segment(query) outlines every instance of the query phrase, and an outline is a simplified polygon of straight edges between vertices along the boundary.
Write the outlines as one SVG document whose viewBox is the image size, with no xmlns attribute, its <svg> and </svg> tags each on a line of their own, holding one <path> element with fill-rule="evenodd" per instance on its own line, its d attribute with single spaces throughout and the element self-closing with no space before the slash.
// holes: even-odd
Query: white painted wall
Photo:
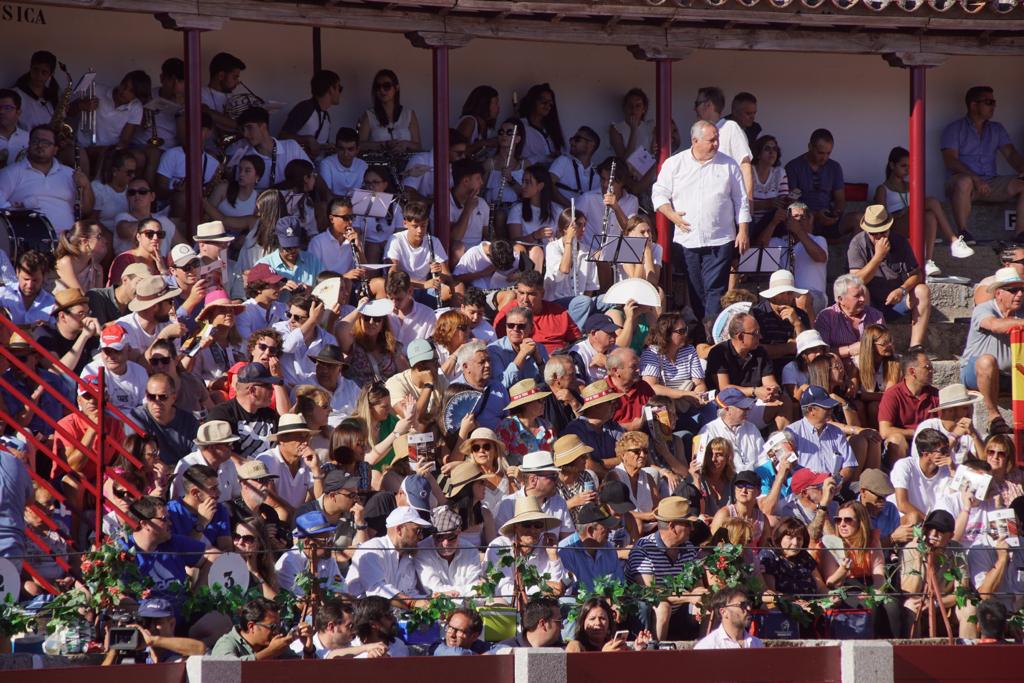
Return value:
<svg viewBox="0 0 1024 683">
<path fill-rule="evenodd" d="M 674 118 L 685 132 L 692 117 L 692 103 L 697 87 L 715 83 L 730 97 L 739 90 L 750 90 L 759 98 L 759 120 L 766 131 L 779 137 L 785 161 L 803 151 L 810 131 L 822 125 L 832 130 L 837 140 L 834 156 L 844 167 L 849 182 L 880 183 L 888 150 L 895 145 L 907 146 L 908 72 L 887 66 L 880 56 L 862 56 L 705 50 L 674 66 Z M 502 93 L 503 114 L 509 113 L 512 89 L 523 95 L 533 82 L 550 81 L 556 92 L 566 137 L 580 124 L 589 124 L 606 138 L 608 123 L 619 118 L 619 98 L 629 87 L 640 86 L 654 99 L 654 66 L 634 59 L 624 48 L 478 40 L 451 53 L 453 124 L 466 94 L 477 84 L 490 83 Z M 181 34 L 165 30 L 149 15 L 45 7 L 46 26 L 0 22 L 0 83 L 10 83 L 27 68 L 31 51 L 49 48 L 76 74 L 95 67 L 103 83 L 114 84 L 128 69 L 145 68 L 155 79 L 164 58 L 182 53 Z M 429 144 L 432 88 L 430 52 L 412 47 L 402 35 L 324 29 L 324 66 L 341 73 L 345 89 L 342 105 L 331 113 L 335 125 L 353 125 L 369 103 L 369 87 L 375 71 L 383 66 L 397 71 L 401 81 L 403 102 L 418 111 L 425 142 Z M 249 64 L 243 79 L 258 95 L 291 103 L 307 97 L 311 63 L 311 32 L 309 28 L 247 22 L 228 22 L 222 31 L 203 34 L 204 75 L 209 57 L 222 49 L 236 54 Z M 954 58 L 928 75 L 928 192 L 941 195 L 943 174 L 938 145 L 943 125 L 962 114 L 964 89 L 981 81 L 996 88 L 997 116 L 1007 127 L 1018 148 L 1024 149 L 1024 93 L 1016 87 L 1024 67 L 1024 58 Z M 283 111 L 275 117 L 275 128 L 283 119 Z"/>
</svg>

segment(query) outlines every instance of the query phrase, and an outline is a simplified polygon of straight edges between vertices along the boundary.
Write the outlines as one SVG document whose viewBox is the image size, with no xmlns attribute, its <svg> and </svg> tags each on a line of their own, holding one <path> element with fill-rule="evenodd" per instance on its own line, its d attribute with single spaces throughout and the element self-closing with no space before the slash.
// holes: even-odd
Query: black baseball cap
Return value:
<svg viewBox="0 0 1024 683">
<path fill-rule="evenodd" d="M 599 523 L 610 529 L 620 526 L 620 520 L 614 516 L 612 509 L 607 505 L 601 505 L 594 503 L 588 503 L 581 507 L 577 515 L 577 523 L 582 524 Z"/>
<path fill-rule="evenodd" d="M 343 470 L 333 469 L 326 474 L 323 481 L 323 490 L 325 494 L 347 489 L 352 490 L 358 490 L 359 486 L 359 477 L 349 474 Z"/>
<path fill-rule="evenodd" d="M 747 484 L 761 489 L 762 483 L 760 477 L 754 472 L 750 470 L 745 470 L 736 474 L 732 482 L 733 486 L 741 484 Z"/>
<path fill-rule="evenodd" d="M 942 533 L 953 533 L 955 529 L 955 521 L 952 515 L 948 512 L 944 510 L 933 510 L 927 516 L 923 525 L 924 528 L 931 528 Z"/>
<path fill-rule="evenodd" d="M 616 513 L 623 513 L 635 510 L 635 505 L 631 500 L 629 490 L 625 484 L 617 480 L 607 480 L 600 486 L 599 499 L 602 504 L 607 506 Z"/>
<path fill-rule="evenodd" d="M 266 365 L 256 362 L 250 362 L 243 366 L 237 373 L 237 381 L 241 383 L 250 384 L 250 383 L 261 384 L 279 385 L 283 384 L 282 379 L 272 376 Z"/>
</svg>

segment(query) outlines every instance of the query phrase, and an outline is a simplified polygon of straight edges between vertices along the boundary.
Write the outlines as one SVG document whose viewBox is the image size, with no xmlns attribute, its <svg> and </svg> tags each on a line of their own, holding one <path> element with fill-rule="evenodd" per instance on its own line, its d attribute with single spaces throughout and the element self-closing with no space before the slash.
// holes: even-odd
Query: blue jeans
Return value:
<svg viewBox="0 0 1024 683">
<path fill-rule="evenodd" d="M 698 320 L 714 320 L 721 311 L 720 299 L 727 289 L 730 267 L 735 247 L 731 242 L 719 246 L 692 248 L 682 248 L 682 254 L 690 295 L 690 304 Z"/>
</svg>

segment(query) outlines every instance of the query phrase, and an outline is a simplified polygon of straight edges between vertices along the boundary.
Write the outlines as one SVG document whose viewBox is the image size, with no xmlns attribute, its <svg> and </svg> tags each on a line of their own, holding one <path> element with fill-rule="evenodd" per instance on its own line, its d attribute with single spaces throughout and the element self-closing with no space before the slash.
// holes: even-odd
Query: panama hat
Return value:
<svg viewBox="0 0 1024 683">
<path fill-rule="evenodd" d="M 528 378 L 514 384 L 509 390 L 510 401 L 505 409 L 510 410 L 530 402 L 544 399 L 552 393 L 541 388 L 534 379 Z"/>
<path fill-rule="evenodd" d="M 894 221 L 887 211 L 884 205 L 874 204 L 866 207 L 864 214 L 860 222 L 860 228 L 864 231 L 870 233 L 881 233 L 889 230 L 893 224 Z"/>
<path fill-rule="evenodd" d="M 578 412 L 582 413 L 590 408 L 600 404 L 616 400 L 624 394 L 617 391 L 610 386 L 607 381 L 602 379 L 584 387 L 580 393 L 583 403 Z"/>
<path fill-rule="evenodd" d="M 465 487 L 483 478 L 484 474 L 482 470 L 472 461 L 464 461 L 457 464 L 448 474 L 444 489 L 445 495 L 449 498 L 453 498 L 459 494 Z"/>
<path fill-rule="evenodd" d="M 962 406 L 972 405 L 982 399 L 980 392 L 970 391 L 962 384 L 958 383 L 949 385 L 940 389 L 938 394 L 939 402 L 937 406 L 928 412 L 934 413 L 946 409 Z"/>
<path fill-rule="evenodd" d="M 196 234 L 193 239 L 194 242 L 230 242 L 234 240 L 234 236 L 230 235 L 226 230 L 224 224 L 220 221 L 213 221 L 205 223 L 198 224 Z"/>
<path fill-rule="evenodd" d="M 1024 281 L 1014 267 L 1005 267 L 997 270 L 994 276 L 993 281 L 987 288 L 991 294 L 1000 289 L 1015 286 L 1024 286 Z"/>
<path fill-rule="evenodd" d="M 662 522 L 697 521 L 698 516 L 692 513 L 689 501 L 685 498 L 678 496 L 670 496 L 661 500 L 655 510 L 655 519 Z"/>
<path fill-rule="evenodd" d="M 795 279 L 793 273 L 785 269 L 780 269 L 771 274 L 769 282 L 769 288 L 760 292 L 760 296 L 766 299 L 770 299 L 784 293 L 793 293 L 799 295 L 806 294 L 808 290 L 795 287 Z"/>
<path fill-rule="evenodd" d="M 488 441 L 493 443 L 496 449 L 499 460 L 506 456 L 506 450 L 504 444 L 492 429 L 485 427 L 478 427 L 470 434 L 469 438 L 463 441 L 459 448 L 460 452 L 467 456 L 472 456 L 472 443 L 475 441 Z"/>
<path fill-rule="evenodd" d="M 136 288 L 135 296 L 129 304 L 128 309 L 133 312 L 137 312 L 149 309 L 163 301 L 173 299 L 183 292 L 178 288 L 169 286 L 163 276 L 153 275 L 140 281 Z"/>
<path fill-rule="evenodd" d="M 516 524 L 534 521 L 541 521 L 545 523 L 545 531 L 559 527 L 562 522 L 558 518 L 543 512 L 539 500 L 529 496 L 515 497 L 514 515 L 502 525 L 499 531 L 502 535 L 511 535 Z"/>
<path fill-rule="evenodd" d="M 275 432 L 265 438 L 269 441 L 277 441 L 283 436 L 287 434 L 311 434 L 315 431 L 308 428 L 308 425 L 304 417 L 300 414 L 289 413 L 281 416 L 279 419 L 278 426 Z"/>
<path fill-rule="evenodd" d="M 556 467 L 561 467 L 568 464 L 589 453 L 593 452 L 594 449 L 582 442 L 578 435 L 574 434 L 566 434 L 555 441 L 554 446 L 554 463 Z"/>
</svg>

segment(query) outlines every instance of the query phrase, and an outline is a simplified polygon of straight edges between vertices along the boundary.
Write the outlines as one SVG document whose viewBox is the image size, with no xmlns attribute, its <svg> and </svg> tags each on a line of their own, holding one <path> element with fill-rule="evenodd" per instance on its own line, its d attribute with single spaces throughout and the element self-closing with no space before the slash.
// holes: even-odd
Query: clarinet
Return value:
<svg viewBox="0 0 1024 683">
<path fill-rule="evenodd" d="M 428 275 L 428 279 L 434 279 L 433 275 L 429 269 L 435 263 L 436 259 L 432 233 L 428 222 L 427 228 L 425 232 L 425 238 L 427 242 L 429 258 Z M 439 278 L 438 283 L 435 300 L 435 310 L 440 306 L 441 302 L 443 285 L 441 283 Z"/>
<path fill-rule="evenodd" d="M 602 235 L 607 235 L 607 232 L 612 212 L 612 208 L 610 205 L 605 207 L 602 225 Z M 611 162 L 609 173 L 609 179 L 606 192 L 605 194 L 612 193 L 614 178 L 616 167 L 616 162 L 614 157 Z"/>
<path fill-rule="evenodd" d="M 357 299 L 367 298 L 371 298 L 370 288 L 369 290 L 368 280 L 360 278 L 357 291 Z M 362 266 L 360 254 L 360 250 L 357 237 L 348 241 L 352 248 L 354 264 L 358 268 Z"/>
<path fill-rule="evenodd" d="M 574 296 L 579 296 L 578 277 L 578 239 L 573 237 L 570 244 L 570 249 L 572 256 L 572 263 L 571 268 L 573 292 Z M 576 218 L 575 197 L 571 197 L 571 220 L 570 227 L 575 228 Z"/>
<path fill-rule="evenodd" d="M 488 241 L 494 242 L 496 206 L 503 201 L 503 195 L 507 179 L 503 171 L 496 197 L 489 206 Z M 507 156 L 504 170 L 508 170 L 515 147 L 515 140 L 518 134 L 518 124 L 514 124 L 512 139 Z"/>
<path fill-rule="evenodd" d="M 74 178 L 75 186 L 75 200 L 73 208 L 73 215 L 76 223 L 82 219 L 82 209 L 83 189 L 78 183 L 77 177 Z M 72 135 L 73 143 L 74 174 L 80 171 L 80 146 L 76 135 Z"/>
</svg>

